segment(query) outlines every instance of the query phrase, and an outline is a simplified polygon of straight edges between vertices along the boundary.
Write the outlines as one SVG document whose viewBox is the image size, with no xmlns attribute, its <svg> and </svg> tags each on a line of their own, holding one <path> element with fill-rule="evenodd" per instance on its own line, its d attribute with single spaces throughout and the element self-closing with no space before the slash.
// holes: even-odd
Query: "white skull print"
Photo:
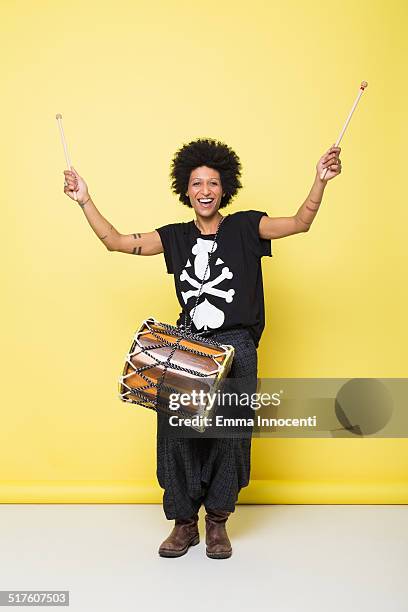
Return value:
<svg viewBox="0 0 408 612">
<path fill-rule="evenodd" d="M 195 256 L 193 265 L 195 278 L 191 277 L 186 268 L 192 268 L 192 265 L 189 258 L 186 264 L 180 275 L 180 281 L 185 281 L 189 283 L 191 289 L 181 292 L 183 299 L 186 305 L 190 298 L 198 296 L 201 284 L 204 280 L 200 295 L 211 295 L 223 298 L 226 303 L 232 303 L 235 292 L 235 289 L 224 290 L 218 289 L 217 285 L 225 279 L 233 279 L 233 274 L 227 265 L 223 267 L 220 274 L 212 280 L 208 280 L 211 276 L 211 267 L 224 264 L 223 260 L 219 258 L 214 262 L 215 253 L 218 245 L 215 241 L 211 262 L 207 269 L 209 254 L 213 246 L 213 241 L 197 238 L 196 242 L 192 248 L 192 254 Z M 195 327 L 199 330 L 203 329 L 206 330 L 219 328 L 224 323 L 225 315 L 221 309 L 215 306 L 206 298 L 194 310 L 195 300 L 193 301 L 190 313 L 190 318 L 194 314 L 193 320 Z"/>
</svg>

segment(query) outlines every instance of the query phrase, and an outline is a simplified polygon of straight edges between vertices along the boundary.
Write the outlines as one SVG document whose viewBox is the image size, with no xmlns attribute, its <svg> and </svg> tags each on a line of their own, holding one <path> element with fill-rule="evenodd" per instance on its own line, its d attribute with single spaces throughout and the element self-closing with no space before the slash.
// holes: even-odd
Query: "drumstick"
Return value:
<svg viewBox="0 0 408 612">
<path fill-rule="evenodd" d="M 63 146 L 67 165 L 69 170 L 71 171 L 72 169 L 71 163 L 69 155 L 68 149 L 65 138 L 62 123 L 62 116 L 59 112 L 56 116 L 58 123 Z M 77 200 L 77 195 L 75 191 L 74 192 L 74 199 Z"/>
<path fill-rule="evenodd" d="M 362 81 L 359 92 L 355 100 L 351 110 L 348 116 L 339 136 L 334 146 L 337 147 L 340 143 L 344 133 L 350 121 L 352 115 L 363 92 L 368 85 L 367 81 Z M 328 167 L 326 167 L 320 176 L 321 180 L 324 179 L 328 169 Z"/>
</svg>

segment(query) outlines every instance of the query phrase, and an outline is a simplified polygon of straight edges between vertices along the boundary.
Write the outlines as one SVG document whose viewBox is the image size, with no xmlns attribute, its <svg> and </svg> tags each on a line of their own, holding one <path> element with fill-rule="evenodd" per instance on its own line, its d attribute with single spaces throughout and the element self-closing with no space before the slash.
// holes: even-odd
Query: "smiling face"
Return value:
<svg viewBox="0 0 408 612">
<path fill-rule="evenodd" d="M 188 190 L 186 194 L 189 198 L 191 204 L 197 215 L 204 217 L 212 217 L 217 211 L 220 205 L 223 193 L 220 175 L 217 170 L 204 166 L 195 169 L 191 172 L 188 186 Z"/>
</svg>

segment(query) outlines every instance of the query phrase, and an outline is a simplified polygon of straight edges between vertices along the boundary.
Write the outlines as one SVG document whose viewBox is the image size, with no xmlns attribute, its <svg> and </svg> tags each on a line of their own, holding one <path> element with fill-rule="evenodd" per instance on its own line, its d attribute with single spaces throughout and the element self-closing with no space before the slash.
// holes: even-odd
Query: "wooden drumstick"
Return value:
<svg viewBox="0 0 408 612">
<path fill-rule="evenodd" d="M 356 98 L 349 114 L 339 136 L 334 146 L 337 147 L 340 143 L 344 133 L 350 121 L 352 115 L 363 92 L 368 85 L 367 81 L 362 81 L 360 87 L 359 92 Z M 328 167 L 326 167 L 319 177 L 323 180 L 328 170 Z"/>
<path fill-rule="evenodd" d="M 64 134 L 64 132 L 62 124 L 62 115 L 58 113 L 56 116 L 56 118 L 58 122 L 62 142 L 67 165 L 69 170 L 71 171 L 72 169 L 69 153 Z M 74 192 L 74 199 L 77 200 L 77 195 L 75 191 Z"/>
</svg>

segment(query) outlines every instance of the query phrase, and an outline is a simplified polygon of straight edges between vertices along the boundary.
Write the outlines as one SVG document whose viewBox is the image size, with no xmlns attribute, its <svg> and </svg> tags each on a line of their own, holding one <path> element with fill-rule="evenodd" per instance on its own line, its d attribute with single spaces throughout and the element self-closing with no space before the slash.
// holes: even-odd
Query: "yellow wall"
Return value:
<svg viewBox="0 0 408 612">
<path fill-rule="evenodd" d="M 116 383 L 135 328 L 149 315 L 172 322 L 178 312 L 172 277 L 166 274 L 163 257 L 136 257 L 106 251 L 88 225 L 80 208 L 63 194 L 64 159 L 55 114 L 61 112 L 74 166 L 85 178 L 99 211 L 123 233 L 149 231 L 162 224 L 193 218 L 169 191 L 170 158 L 181 144 L 200 136 L 216 137 L 230 144 L 242 158 L 244 188 L 228 212 L 256 208 L 275 216 L 293 215 L 310 190 L 317 160 L 336 139 L 363 79 L 369 82 L 342 143 L 343 174 L 328 184 L 323 205 L 310 233 L 273 242 L 274 257 L 264 261 L 267 326 L 258 351 L 261 377 L 404 377 L 408 375 L 406 308 L 406 159 L 407 125 L 406 39 L 407 5 L 402 1 L 285 2 L 239 1 L 173 2 L 26 2 L 2 2 L 0 15 L 3 64 L 1 175 L 3 292 L 2 303 L 2 415 L 0 431 L 0 500 L 7 501 L 160 501 L 162 492 L 155 481 L 155 413 L 119 402 Z M 403 439 L 254 439 L 252 485 L 242 492 L 241 501 L 303 503 L 408 502 L 408 444 Z"/>
</svg>

